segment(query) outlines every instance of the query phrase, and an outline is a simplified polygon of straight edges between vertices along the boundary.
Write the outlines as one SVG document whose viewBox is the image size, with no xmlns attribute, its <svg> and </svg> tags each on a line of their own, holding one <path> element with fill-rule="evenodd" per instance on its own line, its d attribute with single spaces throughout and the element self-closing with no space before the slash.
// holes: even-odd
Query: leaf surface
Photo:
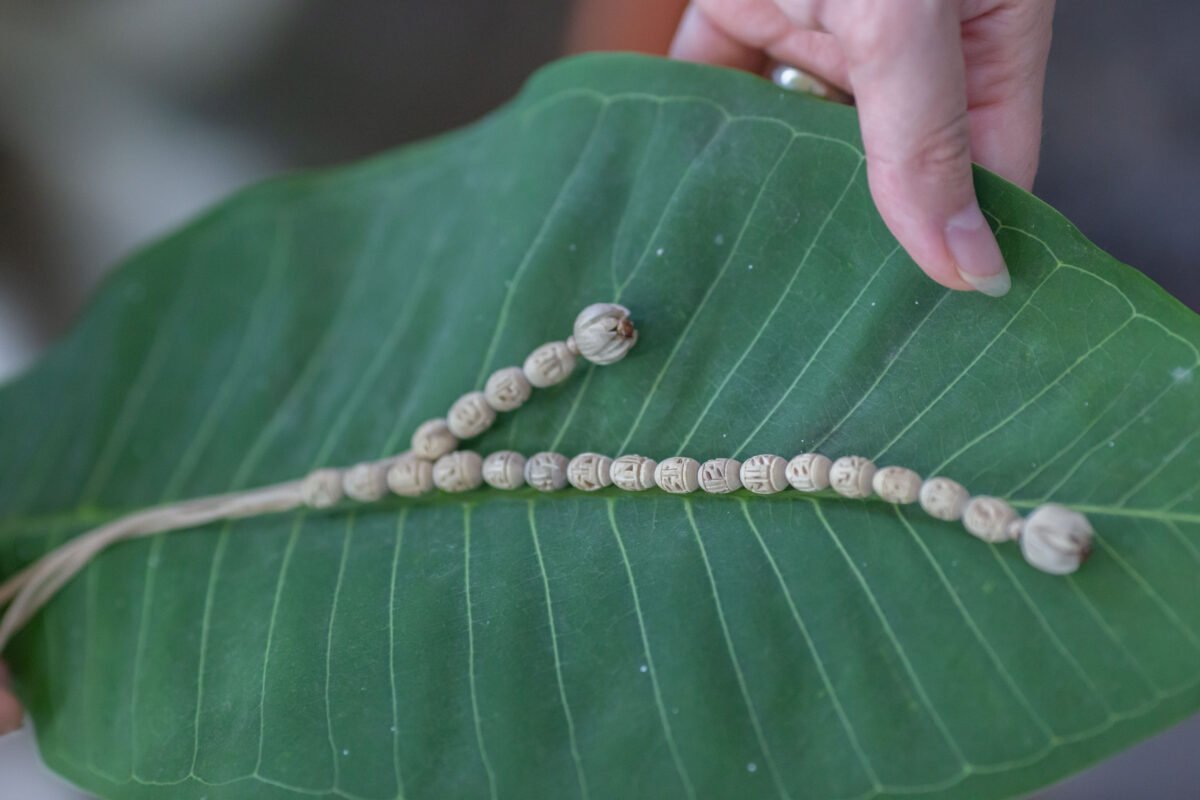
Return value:
<svg viewBox="0 0 1200 800">
<path fill-rule="evenodd" d="M 627 56 L 572 59 L 540 73 L 516 101 L 470 129 L 342 170 L 275 181 L 244 193 L 133 259 L 110 280 L 71 336 L 0 398 L 0 567 L 6 574 L 83 529 L 145 505 L 292 478 L 318 465 L 345 464 L 401 451 L 415 426 L 546 340 L 564 337 L 578 308 L 615 299 L 633 308 L 642 339 L 626 362 L 580 373 L 499 421 L 477 448 L 744 457 L 758 452 L 856 454 L 956 478 L 975 491 L 1007 497 L 1026 510 L 1050 498 L 1086 510 L 1098 530 L 1098 552 L 1075 577 L 1054 578 L 1028 568 L 1014 546 L 988 546 L 913 509 L 827 497 L 495 492 L 265 517 L 123 544 L 104 554 L 37 617 L 9 653 L 50 766 L 91 791 L 118 797 L 550 798 L 1011 796 L 1054 780 L 1194 712 L 1200 704 L 1200 382 L 1196 381 L 1200 320 L 1138 273 L 1113 261 L 1032 196 L 981 172 L 978 190 L 1015 277 L 1003 300 L 948 292 L 924 278 L 887 233 L 870 202 L 853 112 L 725 71 Z"/>
</svg>

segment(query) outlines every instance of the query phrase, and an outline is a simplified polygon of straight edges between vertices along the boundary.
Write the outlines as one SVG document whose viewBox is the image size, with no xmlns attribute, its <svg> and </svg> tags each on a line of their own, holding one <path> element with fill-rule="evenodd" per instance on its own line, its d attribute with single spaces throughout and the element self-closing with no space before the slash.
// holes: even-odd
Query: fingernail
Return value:
<svg viewBox="0 0 1200 800">
<path fill-rule="evenodd" d="M 982 293 L 994 297 L 1004 296 L 1011 289 L 1011 279 L 996 241 L 977 203 L 972 202 L 969 206 L 952 216 L 945 227 L 945 236 L 948 248 L 955 259 L 959 276 L 967 283 Z"/>
</svg>

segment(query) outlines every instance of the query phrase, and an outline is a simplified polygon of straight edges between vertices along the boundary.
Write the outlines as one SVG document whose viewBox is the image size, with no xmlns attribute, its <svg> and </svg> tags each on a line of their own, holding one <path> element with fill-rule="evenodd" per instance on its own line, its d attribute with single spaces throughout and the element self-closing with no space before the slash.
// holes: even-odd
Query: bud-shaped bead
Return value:
<svg viewBox="0 0 1200 800">
<path fill-rule="evenodd" d="M 451 432 L 444 418 L 435 418 L 422 423 L 413 434 L 411 452 L 414 456 L 432 461 L 454 450 L 458 444 L 458 440 Z"/>
<path fill-rule="evenodd" d="M 522 454 L 509 450 L 492 452 L 483 461 L 482 470 L 483 480 L 496 489 L 510 490 L 519 488 L 525 483 L 524 474 L 526 460 Z"/>
<path fill-rule="evenodd" d="M 715 494 L 723 494 L 735 491 L 742 487 L 740 475 L 741 464 L 738 460 L 730 458 L 716 458 L 703 463 L 699 470 L 699 482 L 701 487 L 705 492 Z"/>
<path fill-rule="evenodd" d="M 540 491 L 547 492 L 563 489 L 567 482 L 567 472 L 568 461 L 564 455 L 552 452 L 539 452 L 530 457 L 526 462 L 525 469 L 525 480 L 532 487 Z"/>
<path fill-rule="evenodd" d="M 874 463 L 868 459 L 860 456 L 845 456 L 834 461 L 830 468 L 829 477 L 831 487 L 840 495 L 850 498 L 864 498 L 870 496 L 872 489 L 872 484 L 876 469 Z"/>
<path fill-rule="evenodd" d="M 968 501 L 963 509 L 962 522 L 967 531 L 978 538 L 991 543 L 1005 541 L 1011 538 L 1010 529 L 1011 524 L 1018 516 L 1015 510 L 1004 500 L 988 496 L 975 496 Z"/>
<path fill-rule="evenodd" d="M 654 477 L 657 463 L 654 459 L 631 454 L 621 456 L 614 460 L 610 467 L 610 476 L 614 485 L 625 491 L 642 491 L 656 486 Z"/>
<path fill-rule="evenodd" d="M 655 482 L 659 488 L 670 493 L 682 494 L 696 491 L 699 487 L 699 463 L 693 458 L 678 456 L 665 459 L 656 466 L 654 476 Z"/>
<path fill-rule="evenodd" d="M 496 371 L 489 378 L 485 386 L 484 393 L 488 404 L 498 412 L 512 411 L 518 408 L 528 400 L 531 394 L 531 384 L 520 367 L 508 367 Z"/>
<path fill-rule="evenodd" d="M 433 486 L 432 472 L 433 466 L 431 461 L 410 454 L 393 461 L 387 472 L 387 483 L 392 492 L 400 496 L 409 497 L 414 497 L 422 495 L 432 490 Z"/>
<path fill-rule="evenodd" d="M 918 499 L 922 481 L 921 476 L 911 469 L 897 466 L 890 466 L 879 469 L 872 479 L 873 492 L 886 502 L 897 504 L 909 504 L 914 502 Z"/>
<path fill-rule="evenodd" d="M 451 433 L 460 440 L 473 438 L 485 432 L 495 421 L 496 412 L 487 401 L 484 392 L 470 392 L 459 398 L 452 406 L 447 416 L 447 426 Z"/>
<path fill-rule="evenodd" d="M 545 344 L 533 351 L 524 362 L 523 371 L 529 383 L 538 388 L 545 388 L 562 382 L 570 376 L 576 366 L 576 359 L 564 342 L 557 341 Z"/>
<path fill-rule="evenodd" d="M 576 456 L 569 461 L 567 472 L 567 477 L 570 484 L 577 489 L 585 491 L 593 491 L 612 485 L 612 480 L 610 472 L 612 461 L 609 457 L 594 453 L 584 453 Z"/>
<path fill-rule="evenodd" d="M 1085 516 L 1058 504 L 1048 504 L 1040 507 L 1030 514 L 1021 529 L 1020 542 L 1022 553 L 1028 563 L 1049 574 L 1062 575 L 1073 573 L 1090 554 L 1094 532 L 1089 522 Z"/>
<path fill-rule="evenodd" d="M 956 521 L 960 518 L 969 496 L 965 488 L 957 482 L 945 477 L 935 477 L 923 482 L 919 495 L 920 506 L 931 516 L 946 521 Z"/>
<path fill-rule="evenodd" d="M 434 486 L 443 491 L 453 493 L 469 491 L 479 487 L 482 482 L 482 460 L 478 453 L 471 451 L 455 451 L 439 458 L 434 465 L 432 475 Z"/>
<path fill-rule="evenodd" d="M 315 470 L 307 475 L 301 486 L 301 494 L 303 501 L 308 507 L 316 509 L 326 508 L 334 505 L 342 499 L 344 493 L 342 485 L 342 475 L 340 470 L 329 468 Z"/>
<path fill-rule="evenodd" d="M 812 492 L 823 491 L 829 487 L 829 474 L 832 463 L 829 458 L 818 453 L 805 453 L 795 457 L 787 464 L 786 475 L 788 481 L 795 489 L 805 492 Z"/>
<path fill-rule="evenodd" d="M 774 494 L 788 487 L 788 482 L 786 474 L 787 462 L 780 456 L 768 454 L 763 454 L 750 457 L 740 466 L 740 481 L 745 488 L 757 494 Z"/>
<path fill-rule="evenodd" d="M 357 464 L 345 470 L 342 475 L 342 486 L 346 496 L 361 502 L 371 502 L 379 500 L 386 495 L 388 487 L 386 478 L 387 472 L 394 459 L 388 459 L 382 461 L 366 462 Z"/>
<path fill-rule="evenodd" d="M 598 303 L 587 306 L 576 318 L 573 331 L 573 340 L 579 354 L 587 360 L 600 365 L 612 364 L 622 359 L 637 341 L 637 332 L 630 318 L 629 309 L 616 304 Z"/>
</svg>

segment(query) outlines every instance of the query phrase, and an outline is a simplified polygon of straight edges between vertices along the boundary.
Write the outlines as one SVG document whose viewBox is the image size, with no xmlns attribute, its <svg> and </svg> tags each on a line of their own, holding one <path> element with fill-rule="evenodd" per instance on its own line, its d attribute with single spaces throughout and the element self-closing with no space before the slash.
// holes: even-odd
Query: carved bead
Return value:
<svg viewBox="0 0 1200 800">
<path fill-rule="evenodd" d="M 482 460 L 478 453 L 471 451 L 455 451 L 438 459 L 433 466 L 432 478 L 435 486 L 442 491 L 454 493 L 469 491 L 479 487 L 482 482 Z"/>
<path fill-rule="evenodd" d="M 969 496 L 965 488 L 957 482 L 945 477 L 936 477 L 925 481 L 922 485 L 919 494 L 919 500 L 922 507 L 930 516 L 946 521 L 955 521 L 959 519 Z"/>
<path fill-rule="evenodd" d="M 394 459 L 359 463 L 345 470 L 342 474 L 342 487 L 346 496 L 361 502 L 371 502 L 379 500 L 386 495 L 388 489 L 386 475 Z"/>
<path fill-rule="evenodd" d="M 484 394 L 488 404 L 497 411 L 504 412 L 515 410 L 525 403 L 531 395 L 531 384 L 520 367 L 508 367 L 496 371 L 489 378 L 485 386 Z"/>
<path fill-rule="evenodd" d="M 525 466 L 525 480 L 532 487 L 540 491 L 547 492 L 563 489 L 567 482 L 567 472 L 568 461 L 565 456 L 552 452 L 539 452 L 528 459 Z"/>
<path fill-rule="evenodd" d="M 576 318 L 572 337 L 578 353 L 591 362 L 601 365 L 611 364 L 622 359 L 637 341 L 637 332 L 630 318 L 629 309 L 616 304 L 598 303 L 587 306 Z"/>
<path fill-rule="evenodd" d="M 568 464 L 567 475 L 568 480 L 573 487 L 585 491 L 594 491 L 612 484 L 610 472 L 612 461 L 609 457 L 594 453 L 583 453 L 572 458 Z"/>
<path fill-rule="evenodd" d="M 525 483 L 524 474 L 526 460 L 519 452 L 504 450 L 491 453 L 483 460 L 482 471 L 483 479 L 491 486 L 498 489 L 510 490 L 519 488 Z"/>
<path fill-rule="evenodd" d="M 764 454 L 752 456 L 740 466 L 740 481 L 744 487 L 757 494 L 774 494 L 788 487 L 788 481 L 786 475 L 787 463 L 783 458 L 776 455 Z"/>
<path fill-rule="evenodd" d="M 969 533 L 985 541 L 994 543 L 1009 540 L 1011 524 L 1018 516 L 1015 510 L 1004 500 L 988 496 L 977 496 L 971 498 L 965 505 L 962 516 L 962 522 Z"/>
<path fill-rule="evenodd" d="M 838 459 L 831 464 L 829 475 L 830 485 L 838 494 L 850 498 L 864 498 L 870 496 L 876 468 L 873 462 L 866 458 L 859 456 L 846 456 Z"/>
<path fill-rule="evenodd" d="M 1022 552 L 1028 563 L 1049 574 L 1062 575 L 1073 573 L 1090 554 L 1094 532 L 1087 518 L 1079 513 L 1057 504 L 1046 504 L 1033 511 L 1024 523 L 1019 540 Z"/>
<path fill-rule="evenodd" d="M 329 468 L 315 470 L 307 475 L 302 484 L 301 489 L 303 501 L 308 507 L 318 509 L 330 507 L 339 502 L 343 498 L 342 476 L 340 470 Z"/>
<path fill-rule="evenodd" d="M 431 491 L 433 487 L 432 471 L 434 466 L 431 461 L 411 455 L 395 459 L 387 471 L 387 483 L 392 492 L 398 495 L 408 497 L 416 497 Z"/>
<path fill-rule="evenodd" d="M 911 469 L 897 466 L 888 466 L 878 470 L 873 477 L 872 486 L 874 493 L 887 502 L 898 504 L 909 504 L 915 502 L 918 498 L 922 482 L 921 476 Z"/>
<path fill-rule="evenodd" d="M 659 488 L 670 493 L 682 494 L 696 491 L 699 487 L 699 463 L 693 458 L 678 456 L 665 459 L 656 466 L 654 474 L 655 482 Z"/>
<path fill-rule="evenodd" d="M 543 388 L 557 384 L 567 379 L 575 369 L 576 359 L 564 342 L 555 341 L 545 344 L 533 351 L 524 362 L 523 371 L 530 384 L 536 387 Z"/>
<path fill-rule="evenodd" d="M 411 452 L 414 456 L 432 461 L 454 450 L 458 444 L 457 438 L 451 433 L 445 419 L 441 418 L 435 418 L 422 423 L 413 434 Z"/>
<path fill-rule="evenodd" d="M 699 469 L 699 480 L 701 488 L 706 492 L 716 494 L 723 494 L 735 491 L 742 487 L 742 482 L 740 476 L 741 464 L 738 460 L 730 458 L 718 458 L 704 462 Z"/>
<path fill-rule="evenodd" d="M 818 453 L 805 453 L 795 457 L 787 464 L 786 475 L 788 481 L 795 489 L 805 492 L 823 491 L 829 487 L 829 474 L 832 463 L 829 458 Z"/>
<path fill-rule="evenodd" d="M 614 485 L 625 491 L 641 491 L 656 486 L 654 478 L 657 462 L 652 459 L 637 455 L 623 455 L 613 461 L 610 467 L 610 476 Z"/>
<path fill-rule="evenodd" d="M 496 412 L 489 404 L 483 392 L 470 392 L 459 398 L 452 406 L 447 416 L 447 425 L 451 433 L 460 440 L 473 438 L 485 432 L 495 421 Z"/>
</svg>

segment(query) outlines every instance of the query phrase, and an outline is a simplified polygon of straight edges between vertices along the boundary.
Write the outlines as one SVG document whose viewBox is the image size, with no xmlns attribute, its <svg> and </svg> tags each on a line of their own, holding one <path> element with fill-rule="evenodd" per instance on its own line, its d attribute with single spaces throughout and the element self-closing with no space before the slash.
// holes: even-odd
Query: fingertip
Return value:
<svg viewBox="0 0 1200 800">
<path fill-rule="evenodd" d="M 0 688 L 0 736 L 16 730 L 21 727 L 23 715 L 22 709 L 18 700 L 10 691 Z"/>
<path fill-rule="evenodd" d="M 716 24 L 696 4 L 691 4 L 685 11 L 669 50 L 669 57 L 679 60 L 706 63 L 759 73 L 765 68 L 766 58 L 762 51 L 734 38 Z"/>
</svg>

